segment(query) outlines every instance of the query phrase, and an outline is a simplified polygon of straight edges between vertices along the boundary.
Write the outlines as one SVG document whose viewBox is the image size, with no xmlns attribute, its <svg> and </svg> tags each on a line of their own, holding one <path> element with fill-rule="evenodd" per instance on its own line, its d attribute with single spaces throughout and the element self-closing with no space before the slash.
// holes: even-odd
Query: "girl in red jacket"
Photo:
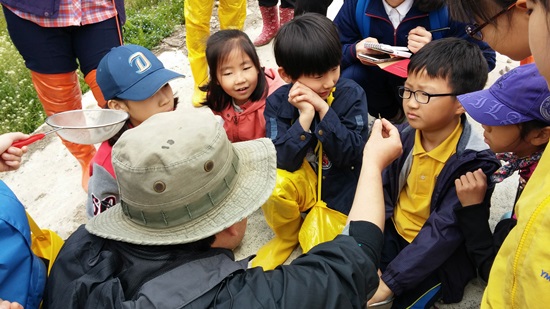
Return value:
<svg viewBox="0 0 550 309">
<path fill-rule="evenodd" d="M 266 69 L 261 67 L 254 45 L 246 34 L 239 30 L 221 30 L 210 37 L 207 42 L 206 53 L 207 62 L 209 67 L 210 81 L 203 89 L 207 94 L 206 101 L 202 104 L 211 108 L 214 114 L 221 116 L 224 122 L 224 127 L 230 141 L 236 142 L 265 137 L 265 120 L 263 115 L 265 107 L 265 98 L 284 83 L 275 69 Z"/>
</svg>

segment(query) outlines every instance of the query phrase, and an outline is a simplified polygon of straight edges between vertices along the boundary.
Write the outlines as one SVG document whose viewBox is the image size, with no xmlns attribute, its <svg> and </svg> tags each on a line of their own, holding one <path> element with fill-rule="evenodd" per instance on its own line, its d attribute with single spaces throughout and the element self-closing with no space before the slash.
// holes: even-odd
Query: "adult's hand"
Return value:
<svg viewBox="0 0 550 309">
<path fill-rule="evenodd" d="M 8 133 L 0 135 L 0 172 L 15 170 L 19 168 L 23 154 L 27 152 L 27 146 L 20 148 L 10 146 L 16 141 L 30 137 L 28 135 L 18 132 Z"/>
</svg>

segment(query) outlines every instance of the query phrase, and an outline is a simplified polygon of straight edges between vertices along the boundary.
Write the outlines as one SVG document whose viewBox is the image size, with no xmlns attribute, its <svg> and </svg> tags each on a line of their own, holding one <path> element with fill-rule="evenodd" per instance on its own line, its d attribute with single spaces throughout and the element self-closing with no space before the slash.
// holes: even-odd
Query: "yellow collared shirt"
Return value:
<svg viewBox="0 0 550 309">
<path fill-rule="evenodd" d="M 430 204 L 433 191 L 438 176 L 447 161 L 452 155 L 456 153 L 456 148 L 463 129 L 460 121 L 457 126 L 453 131 L 442 143 L 432 150 L 428 152 L 423 148 L 421 141 L 421 132 L 416 129 L 413 151 L 413 158 L 410 172 L 405 185 L 401 191 L 399 197 L 392 219 L 398 233 L 410 243 L 416 236 L 430 215 Z"/>
</svg>

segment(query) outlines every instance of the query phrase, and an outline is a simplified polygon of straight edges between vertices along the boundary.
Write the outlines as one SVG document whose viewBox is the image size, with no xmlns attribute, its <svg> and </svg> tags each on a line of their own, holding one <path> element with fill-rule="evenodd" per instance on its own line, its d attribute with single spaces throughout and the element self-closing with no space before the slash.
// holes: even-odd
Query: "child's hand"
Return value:
<svg viewBox="0 0 550 309">
<path fill-rule="evenodd" d="M 15 170 L 19 168 L 21 160 L 22 155 L 27 152 L 27 147 L 25 146 L 21 148 L 11 147 L 13 142 L 30 137 L 25 134 L 18 132 L 14 133 L 7 133 L 0 136 L 0 172 Z"/>
<path fill-rule="evenodd" d="M 419 26 L 417 26 L 417 27 L 411 30 L 408 35 L 408 49 L 413 53 L 415 53 L 428 43 L 432 41 L 432 34 L 423 27 Z"/>
<path fill-rule="evenodd" d="M 377 39 L 372 37 L 369 37 L 364 39 L 356 44 L 356 56 L 362 64 L 372 66 L 373 66 L 377 65 L 364 59 L 360 57 L 359 58 L 359 54 L 374 55 L 378 54 L 382 54 L 384 53 L 378 51 L 367 48 L 364 47 L 364 43 L 367 42 L 375 43 L 379 43 Z"/>
<path fill-rule="evenodd" d="M 329 107 L 327 103 L 315 92 L 305 85 L 299 82 L 295 82 L 289 92 L 289 102 L 301 111 L 310 109 L 310 105 L 316 112 L 318 112 L 323 115 L 325 114 Z"/>
<path fill-rule="evenodd" d="M 384 302 L 389 299 L 393 297 L 393 293 L 381 278 L 380 279 L 379 286 L 377 290 L 371 299 L 369 299 L 367 303 L 368 305 L 367 307 L 377 303 Z M 379 272 L 379 277 L 380 275 L 380 270 Z"/>
<path fill-rule="evenodd" d="M 23 306 L 16 302 L 11 302 L 4 300 L 0 299 L 0 309 L 23 309 Z"/>
<path fill-rule="evenodd" d="M 396 127 L 387 120 L 385 119 L 376 119 L 373 125 L 371 135 L 364 148 L 363 159 L 364 164 L 374 164 L 382 170 L 402 154 L 402 145 L 399 133 Z"/>
<path fill-rule="evenodd" d="M 485 197 L 486 192 L 487 188 L 486 176 L 481 169 L 479 169 L 473 172 L 469 172 L 457 179 L 455 181 L 456 190 L 458 198 L 464 208 L 465 207 L 470 206 L 482 203 Z"/>
</svg>

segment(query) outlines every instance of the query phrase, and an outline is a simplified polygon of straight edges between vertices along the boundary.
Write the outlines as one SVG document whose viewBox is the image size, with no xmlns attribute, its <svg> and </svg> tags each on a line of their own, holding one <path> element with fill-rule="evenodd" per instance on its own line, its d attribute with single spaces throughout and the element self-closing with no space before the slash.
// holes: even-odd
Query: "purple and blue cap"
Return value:
<svg viewBox="0 0 550 309">
<path fill-rule="evenodd" d="M 107 100 L 117 98 L 135 101 L 142 101 L 152 96 L 158 91 L 167 83 L 175 78 L 184 77 L 182 74 L 166 69 L 160 60 L 150 51 L 146 48 L 136 45 L 129 44 L 113 48 L 103 57 L 98 66 L 96 74 L 96 79 L 106 101 Z"/>
<path fill-rule="evenodd" d="M 487 89 L 466 94 L 457 97 L 460 102 L 468 114 L 475 120 L 483 125 L 496 126 L 502 126 L 522 123 L 534 120 L 537 120 L 550 125 L 550 91 L 545 79 L 541 76 L 535 64 L 527 64 L 516 68 L 508 72 L 499 78 L 492 86 Z"/>
</svg>

